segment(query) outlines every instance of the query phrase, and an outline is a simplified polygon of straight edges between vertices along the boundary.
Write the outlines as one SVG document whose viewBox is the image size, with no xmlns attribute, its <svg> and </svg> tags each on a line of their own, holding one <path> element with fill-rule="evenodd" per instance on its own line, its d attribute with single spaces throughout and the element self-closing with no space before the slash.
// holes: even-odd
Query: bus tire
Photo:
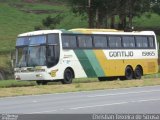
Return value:
<svg viewBox="0 0 160 120">
<path fill-rule="evenodd" d="M 125 70 L 125 78 L 126 80 L 130 80 L 133 79 L 133 73 L 134 75 L 133 70 L 130 66 L 127 66 Z"/>
<path fill-rule="evenodd" d="M 143 72 L 142 73 L 142 68 L 139 66 L 138 65 L 135 69 L 134 74 L 135 79 L 141 79 Z"/>
<path fill-rule="evenodd" d="M 64 80 L 63 78 L 61 82 L 63 83 L 61 84 L 71 84 L 74 77 L 74 73 L 72 69 L 68 68 L 64 71 Z"/>
</svg>

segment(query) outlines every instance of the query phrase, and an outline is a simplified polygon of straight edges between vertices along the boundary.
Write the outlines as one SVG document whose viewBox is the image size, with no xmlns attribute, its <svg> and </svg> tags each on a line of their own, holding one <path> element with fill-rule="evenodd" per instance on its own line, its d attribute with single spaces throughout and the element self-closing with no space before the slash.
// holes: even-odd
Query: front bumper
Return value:
<svg viewBox="0 0 160 120">
<path fill-rule="evenodd" d="M 32 73 L 15 73 L 15 79 L 18 80 L 53 80 L 53 76 L 52 78 L 51 76 L 49 73 L 43 72 L 32 72 L 34 73 L 30 72 Z"/>
</svg>

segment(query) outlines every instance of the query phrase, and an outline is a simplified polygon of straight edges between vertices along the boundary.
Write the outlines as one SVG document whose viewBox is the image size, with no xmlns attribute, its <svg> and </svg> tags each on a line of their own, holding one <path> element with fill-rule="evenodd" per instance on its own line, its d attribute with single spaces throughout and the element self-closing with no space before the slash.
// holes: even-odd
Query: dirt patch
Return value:
<svg viewBox="0 0 160 120">
<path fill-rule="evenodd" d="M 59 13 L 63 13 L 63 11 L 49 10 L 28 10 L 22 9 L 24 10 L 20 10 L 27 13 L 40 14 L 52 14 Z"/>
<path fill-rule="evenodd" d="M 12 7 L 17 8 L 17 9 L 26 13 L 41 14 L 57 14 L 55 13 L 59 14 L 57 13 L 62 13 L 65 11 L 59 10 L 44 10 L 38 9 L 40 10 L 34 10 L 27 8 L 25 8 L 25 4 L 23 3 L 11 3 L 13 4 L 8 4 Z M 36 2 L 39 0 L 24 0 L 24 2 L 35 4 L 39 2 Z M 45 3 L 47 3 L 46 1 Z M 49 5 L 49 2 L 48 3 Z"/>
<path fill-rule="evenodd" d="M 48 0 L 42 0 L 44 1 L 40 0 L 22 0 L 26 3 L 42 3 L 40 4 L 44 3 L 42 4 L 52 5 L 61 6 L 65 3 L 64 2 L 60 1 L 54 1 L 52 2 Z"/>
</svg>

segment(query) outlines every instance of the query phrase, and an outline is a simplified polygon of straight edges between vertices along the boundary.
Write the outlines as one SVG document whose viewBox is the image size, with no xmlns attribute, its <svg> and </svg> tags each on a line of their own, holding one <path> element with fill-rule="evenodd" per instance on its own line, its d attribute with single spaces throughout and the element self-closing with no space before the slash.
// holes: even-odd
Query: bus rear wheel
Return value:
<svg viewBox="0 0 160 120">
<path fill-rule="evenodd" d="M 64 78 L 61 82 L 63 83 L 61 84 L 71 84 L 74 77 L 74 74 L 72 70 L 68 68 L 64 71 Z"/>
<path fill-rule="evenodd" d="M 142 70 L 138 65 L 135 69 L 134 74 L 135 79 L 141 79 L 142 75 Z"/>
<path fill-rule="evenodd" d="M 125 70 L 125 78 L 126 80 L 130 80 L 133 79 L 133 69 L 129 66 L 127 66 Z"/>
</svg>

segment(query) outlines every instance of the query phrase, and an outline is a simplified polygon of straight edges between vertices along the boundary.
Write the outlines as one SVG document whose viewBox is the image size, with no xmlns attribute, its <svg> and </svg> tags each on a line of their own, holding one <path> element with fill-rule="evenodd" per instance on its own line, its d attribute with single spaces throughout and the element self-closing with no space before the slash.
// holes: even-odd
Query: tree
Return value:
<svg viewBox="0 0 160 120">
<path fill-rule="evenodd" d="M 132 21 L 133 17 L 142 15 L 143 13 L 148 12 L 158 12 L 156 13 L 160 14 L 160 0 L 68 0 L 68 2 L 71 7 L 73 12 L 77 14 L 83 15 L 87 15 L 88 17 L 88 23 L 90 28 L 95 28 L 93 27 L 100 28 L 104 28 L 102 27 L 109 28 L 114 28 L 115 26 L 115 16 L 119 16 L 119 21 L 118 28 L 121 29 L 131 28 L 132 26 Z M 109 24 L 109 20 L 111 20 L 111 21 Z"/>
<path fill-rule="evenodd" d="M 153 12 L 154 12 L 160 15 L 160 0 L 151 0 L 151 4 Z"/>
</svg>

